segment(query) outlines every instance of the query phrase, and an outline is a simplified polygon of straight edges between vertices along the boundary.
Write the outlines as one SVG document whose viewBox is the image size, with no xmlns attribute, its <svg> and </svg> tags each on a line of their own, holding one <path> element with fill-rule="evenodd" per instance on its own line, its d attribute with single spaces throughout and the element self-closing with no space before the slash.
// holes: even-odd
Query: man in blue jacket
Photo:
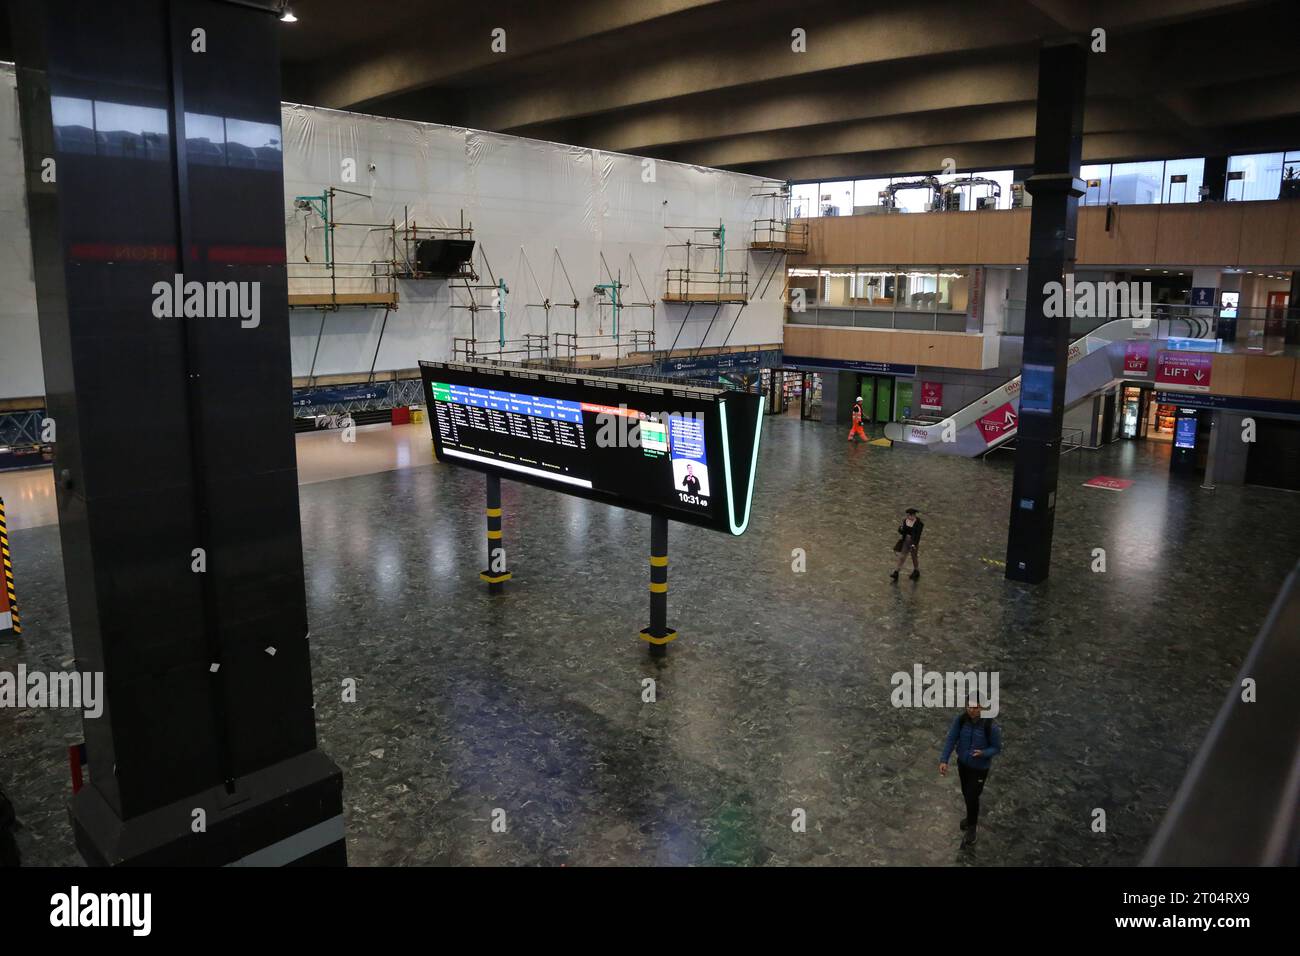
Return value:
<svg viewBox="0 0 1300 956">
<path fill-rule="evenodd" d="M 992 719 L 981 717 L 981 708 L 977 698 L 973 697 L 964 711 L 953 719 L 941 754 L 939 770 L 941 776 L 947 775 L 949 757 L 956 749 L 962 793 L 966 803 L 967 815 L 959 824 L 964 832 L 962 846 L 975 843 L 979 810 L 979 799 L 991 767 L 992 758 L 1001 751 L 1001 730 Z"/>
</svg>

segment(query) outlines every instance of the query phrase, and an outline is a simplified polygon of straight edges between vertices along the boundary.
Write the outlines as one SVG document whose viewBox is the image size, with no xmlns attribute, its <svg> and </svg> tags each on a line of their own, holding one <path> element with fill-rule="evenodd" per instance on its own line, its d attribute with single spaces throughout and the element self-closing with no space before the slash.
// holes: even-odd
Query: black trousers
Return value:
<svg viewBox="0 0 1300 956">
<path fill-rule="evenodd" d="M 958 762 L 958 768 L 962 793 L 966 804 L 967 816 L 970 825 L 974 826 L 977 822 L 980 808 L 979 803 L 980 797 L 989 773 L 989 769 L 977 769 Z"/>
</svg>

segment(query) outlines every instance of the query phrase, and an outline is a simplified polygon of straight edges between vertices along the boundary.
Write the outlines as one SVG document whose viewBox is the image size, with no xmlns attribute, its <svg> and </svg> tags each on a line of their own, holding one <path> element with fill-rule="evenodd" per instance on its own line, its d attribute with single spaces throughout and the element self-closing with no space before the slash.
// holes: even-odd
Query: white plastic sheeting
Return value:
<svg viewBox="0 0 1300 956">
<path fill-rule="evenodd" d="M 763 200 L 752 198 L 764 182 L 755 177 L 661 161 L 648 168 L 642 158 L 464 129 L 287 104 L 283 108 L 286 245 L 291 277 L 305 272 L 292 264 L 311 259 L 306 271 L 325 276 L 323 226 L 318 216 L 294 207 L 294 195 L 319 195 L 328 185 L 365 194 L 366 198 L 337 194 L 333 214 L 337 222 L 401 223 L 405 216 L 420 226 L 459 226 L 462 210 L 478 247 L 475 260 L 483 282 L 482 252 L 511 292 L 505 297 L 505 338 L 547 332 L 545 311 L 529 303 L 573 301 L 556 250 L 579 298 L 577 330 L 580 335 L 610 335 L 611 309 L 598 306 L 594 286 L 608 281 L 600 254 L 625 285 L 624 302 L 655 301 L 656 347 L 666 349 L 679 334 L 678 349 L 697 347 L 715 313 L 712 305 L 697 305 L 683 329 L 686 306 L 661 303 L 667 268 L 685 266 L 684 250 L 667 248 L 689 236 L 664 226 L 727 226 L 728 271 L 749 270 L 752 297 L 761 271 L 772 263 L 767 254 L 751 256 L 747 251 L 753 220 L 769 215 Z M 399 307 L 389 314 L 376 361 L 384 310 L 351 308 L 325 314 L 322 335 L 322 312 L 299 308 L 291 313 L 293 375 L 306 376 L 314 358 L 316 376 L 380 370 L 409 369 L 420 359 L 450 358 L 456 336 L 495 341 L 499 334 L 497 313 L 484 309 L 471 324 L 467 293 L 442 279 L 398 282 Z M 44 394 L 14 69 L 0 66 L 0 171 L 0 243 L 0 399 Z M 703 345 L 737 345 L 781 342 L 783 274 L 778 274 L 762 300 L 752 299 L 732 330 L 739 305 L 722 305 Z M 371 260 L 392 258 L 390 233 L 341 226 L 335 230 L 337 274 L 368 272 Z M 621 333 L 650 327 L 649 309 L 627 309 L 620 317 Z M 574 309 L 553 307 L 550 331 L 573 331 Z M 327 281 L 294 279 L 292 291 L 328 291 Z M 343 181 L 344 160 L 355 162 L 356 182 Z M 364 284 L 339 282 L 339 292 L 358 291 Z"/>
<path fill-rule="evenodd" d="M 0 175 L 0 399 L 44 396 L 37 311 L 23 169 L 20 123 L 15 71 L 11 64 L 0 68 L 0 87 L 3 103 L 0 107 L 0 169 L 9 171 Z"/>
<path fill-rule="evenodd" d="M 668 248 L 687 239 L 688 232 L 665 226 L 727 226 L 728 271 L 749 270 L 752 288 L 771 258 L 747 253 L 753 220 L 765 215 L 757 177 L 612 153 L 466 129 L 285 104 L 283 112 L 287 247 L 289 263 L 324 260 L 323 224 L 316 213 L 294 208 L 293 195 L 320 195 L 328 185 L 365 194 L 367 198 L 338 193 L 335 198 L 335 222 L 390 223 L 448 227 L 471 224 L 477 246 L 475 264 L 482 283 L 490 282 L 482 255 L 506 285 L 504 338 L 574 330 L 574 309 L 552 307 L 549 330 L 542 301 L 572 302 L 566 271 L 579 300 L 577 334 L 609 336 L 613 310 L 599 305 L 594 286 L 611 281 L 600 258 L 626 286 L 624 302 L 655 302 L 656 347 L 666 349 L 679 334 L 678 349 L 699 346 L 715 308 L 697 304 L 683 329 L 686 306 L 661 303 L 667 268 L 685 266 L 685 250 Z M 459 282 L 420 280 L 398 282 L 399 308 L 388 316 L 376 364 L 378 370 L 412 368 L 419 359 L 450 358 L 455 337 L 477 337 L 485 350 L 501 336 L 498 313 L 486 308 L 471 317 L 469 292 Z M 292 320 L 295 376 L 305 376 L 314 362 L 316 376 L 369 370 L 384 319 L 383 309 L 347 309 L 321 317 L 319 311 L 295 310 Z M 771 283 L 763 300 L 751 301 L 732 331 L 739 305 L 723 305 L 703 345 L 737 345 L 781 342 L 783 274 Z M 334 232 L 336 275 L 367 273 L 370 261 L 391 256 L 390 233 L 339 225 Z M 651 310 L 633 307 L 620 313 L 620 335 L 651 327 Z M 291 291 L 329 291 L 323 279 L 314 285 L 294 279 Z M 338 292 L 363 290 L 365 280 L 339 281 Z M 695 255 L 695 263 L 716 267 L 716 252 Z M 344 181 L 345 162 L 356 171 L 356 182 Z M 487 306 L 492 293 L 479 292 L 476 301 Z"/>
</svg>

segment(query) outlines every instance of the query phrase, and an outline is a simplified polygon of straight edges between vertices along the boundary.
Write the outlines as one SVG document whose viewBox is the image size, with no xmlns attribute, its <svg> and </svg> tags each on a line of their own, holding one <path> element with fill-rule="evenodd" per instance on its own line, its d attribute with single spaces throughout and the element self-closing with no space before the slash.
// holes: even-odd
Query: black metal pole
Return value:
<svg viewBox="0 0 1300 956">
<path fill-rule="evenodd" d="M 648 642 L 650 657 L 661 658 L 666 656 L 668 644 L 677 637 L 677 632 L 667 626 L 668 556 L 668 518 L 661 514 L 651 514 L 650 592 L 650 626 L 639 633 L 642 639 Z"/>
<path fill-rule="evenodd" d="M 507 568 L 507 562 L 502 530 L 501 483 L 499 476 L 490 473 L 486 477 L 486 504 L 488 568 L 479 575 L 488 585 L 489 594 L 496 595 L 504 592 L 504 582 L 511 579 L 512 575 Z"/>
<path fill-rule="evenodd" d="M 1086 51 L 1077 41 L 1043 47 L 1040 53 L 1034 172 L 1025 185 L 1033 199 L 1028 267 L 1028 283 L 1016 455 L 1005 577 L 1027 583 L 1040 583 L 1049 575 L 1069 344 L 1069 319 L 1045 314 L 1048 295 L 1071 296 L 1074 288 L 1065 275 L 1073 273 L 1078 200 L 1086 189 L 1078 177 L 1081 159 Z"/>
</svg>

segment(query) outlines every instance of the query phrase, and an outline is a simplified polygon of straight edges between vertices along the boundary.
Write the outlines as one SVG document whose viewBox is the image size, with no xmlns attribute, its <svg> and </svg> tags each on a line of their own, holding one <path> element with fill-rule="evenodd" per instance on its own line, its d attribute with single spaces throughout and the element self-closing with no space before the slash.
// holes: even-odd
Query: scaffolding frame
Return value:
<svg viewBox="0 0 1300 956">
<path fill-rule="evenodd" d="M 410 216 L 408 205 L 404 210 L 402 225 L 394 230 L 394 270 L 397 278 L 405 280 L 449 280 L 466 279 L 476 282 L 480 279 L 474 270 L 472 257 L 464 263 L 459 271 L 451 274 L 422 272 L 418 268 L 418 257 L 413 250 L 421 239 L 435 238 L 473 240 L 473 223 L 466 223 L 463 209 L 460 210 L 460 223 L 459 227 L 419 226 Z M 399 241 L 401 256 L 397 255 Z"/>
<path fill-rule="evenodd" d="M 663 301 L 678 303 L 744 303 L 748 301 L 748 269 L 741 271 L 727 271 L 726 266 L 726 225 L 720 221 L 717 226 L 704 226 L 666 225 L 665 230 L 687 233 L 687 239 L 681 243 L 668 243 L 667 249 L 685 249 L 685 268 L 667 268 Z M 697 268 L 696 257 L 709 250 L 716 250 L 715 266 L 710 269 Z"/>
<path fill-rule="evenodd" d="M 779 254 L 803 254 L 808 251 L 809 223 L 792 223 L 788 216 L 792 188 L 788 182 L 774 181 L 754 187 L 751 198 L 770 205 L 770 216 L 753 220 L 750 247 L 752 251 Z"/>
<path fill-rule="evenodd" d="M 449 306 L 453 309 L 464 309 L 469 312 L 470 328 L 469 336 L 454 339 L 454 347 L 481 360 L 494 353 L 499 356 L 529 354 L 530 343 L 533 339 L 542 338 L 542 344 L 547 344 L 544 337 L 526 335 L 521 339 L 507 340 L 505 336 L 506 297 L 510 294 L 510 289 L 503 277 L 499 278 L 492 268 L 485 249 L 481 244 L 475 247 L 483 269 L 489 281 L 485 283 L 475 269 L 458 277 L 460 284 L 449 282 L 449 288 L 454 293 L 463 292 L 466 298 L 464 302 L 454 301 Z M 497 349 L 485 348 L 478 338 L 477 315 L 481 311 L 497 312 L 498 320 L 498 334 L 495 341 Z M 479 300 L 479 294 L 490 291 L 495 298 L 494 302 L 484 303 Z"/>
<path fill-rule="evenodd" d="M 549 344 L 551 340 L 551 309 L 556 308 L 572 309 L 573 314 L 573 327 L 576 335 L 580 303 L 558 248 L 553 247 L 551 283 L 546 293 L 542 292 L 540 284 L 524 249 L 521 245 L 520 255 L 541 301 L 537 303 L 525 303 L 525 309 L 542 308 L 544 315 L 544 329 L 543 338 L 547 352 L 545 357 L 549 358 Z M 568 302 L 554 301 L 551 297 L 555 279 L 555 270 L 558 265 L 568 286 L 572 299 Z"/>
</svg>

